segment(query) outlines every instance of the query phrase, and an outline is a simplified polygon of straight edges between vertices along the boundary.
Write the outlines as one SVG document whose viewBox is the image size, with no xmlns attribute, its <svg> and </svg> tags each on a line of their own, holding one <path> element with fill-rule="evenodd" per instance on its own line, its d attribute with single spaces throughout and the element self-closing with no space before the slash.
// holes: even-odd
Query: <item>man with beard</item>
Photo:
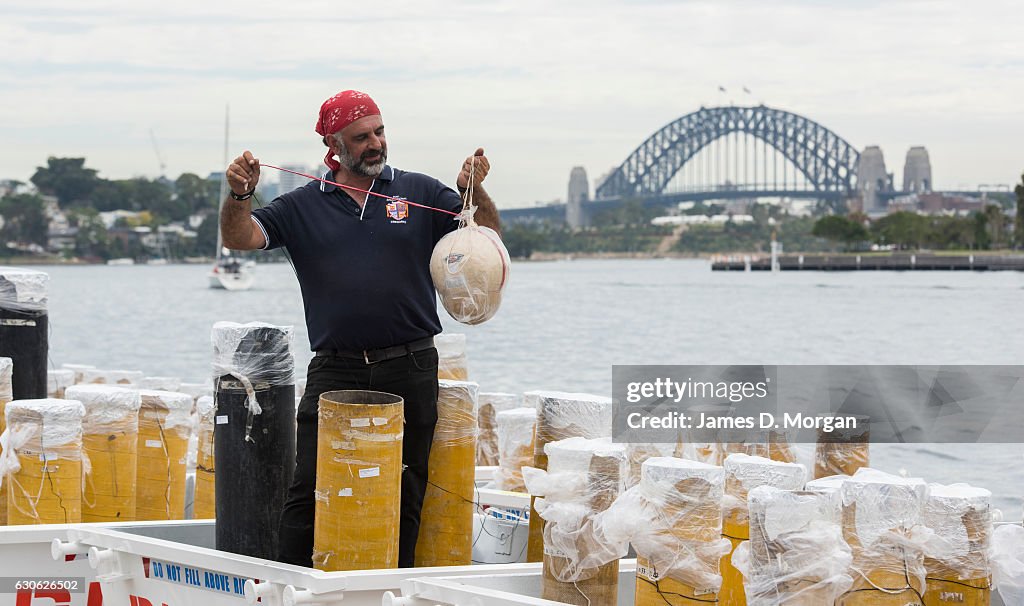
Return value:
<svg viewBox="0 0 1024 606">
<path fill-rule="evenodd" d="M 323 179 L 390 197 L 384 198 L 315 181 L 282 195 L 265 207 L 251 210 L 249 201 L 260 177 L 259 162 L 248 150 L 232 162 L 225 173 L 232 192 L 222 208 L 221 225 L 224 246 L 237 250 L 288 248 L 302 293 L 311 348 L 316 354 L 308 366 L 306 390 L 298 408 L 296 467 L 280 524 L 280 561 L 305 566 L 312 564 L 315 501 L 318 400 L 322 392 L 347 389 L 383 391 L 403 397 L 405 419 L 399 551 L 399 567 L 413 567 L 421 509 L 426 487 L 428 458 L 437 417 L 438 357 L 432 338 L 441 331 L 429 263 L 435 243 L 459 225 L 452 215 L 406 204 L 403 200 L 458 213 L 463 206 L 460 195 L 432 177 L 387 166 L 387 149 L 383 122 L 377 105 L 364 93 L 348 89 L 324 102 L 314 129 L 329 149 L 324 161 L 331 170 Z M 456 181 L 460 191 L 467 189 L 472 171 L 476 223 L 498 230 L 498 212 L 481 185 L 490 166 L 481 148 L 464 162 Z"/>
</svg>

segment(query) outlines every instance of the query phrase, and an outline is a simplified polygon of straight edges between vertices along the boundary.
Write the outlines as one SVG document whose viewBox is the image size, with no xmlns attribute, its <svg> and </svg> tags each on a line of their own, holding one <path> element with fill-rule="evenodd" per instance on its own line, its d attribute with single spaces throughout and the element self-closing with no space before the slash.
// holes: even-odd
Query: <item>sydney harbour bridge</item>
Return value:
<svg viewBox="0 0 1024 606">
<path fill-rule="evenodd" d="M 869 148 L 870 161 L 861 167 L 861 153 L 843 137 L 813 120 L 791 112 L 759 105 L 752 107 L 729 106 L 700 109 L 676 119 L 651 135 L 632 151 L 621 164 L 600 180 L 593 193 L 583 204 L 584 211 L 566 204 L 502 211 L 502 219 L 511 221 L 561 219 L 575 212 L 591 212 L 614 207 L 628 200 L 641 200 L 646 204 L 667 205 L 675 202 L 767 198 L 806 198 L 838 208 L 852 199 L 860 199 L 866 211 L 897 195 L 930 189 L 930 164 L 926 179 L 904 185 L 904 191 L 897 191 L 887 179 L 879 148 Z"/>
</svg>

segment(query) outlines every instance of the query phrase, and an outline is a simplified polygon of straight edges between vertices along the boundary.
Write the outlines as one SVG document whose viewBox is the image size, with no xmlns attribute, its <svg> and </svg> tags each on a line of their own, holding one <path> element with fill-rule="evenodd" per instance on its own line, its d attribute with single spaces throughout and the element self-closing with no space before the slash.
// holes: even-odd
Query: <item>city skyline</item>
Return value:
<svg viewBox="0 0 1024 606">
<path fill-rule="evenodd" d="M 0 8 L 0 74 L 6 98 L 0 113 L 0 178 L 27 180 L 49 155 L 82 157 L 105 178 L 156 177 L 165 161 L 167 177 L 190 171 L 204 176 L 222 165 L 224 104 L 231 103 L 232 156 L 248 147 L 267 163 L 318 165 L 325 150 L 312 128 L 321 101 L 344 87 L 366 90 L 379 102 L 388 131 L 390 164 L 433 175 L 450 185 L 463 158 L 482 145 L 493 163 L 488 188 L 501 208 L 566 198 L 570 169 L 583 165 L 593 183 L 662 126 L 703 106 L 764 104 L 804 115 L 839 134 L 862 152 L 868 145 L 880 145 L 890 170 L 902 181 L 903 158 L 912 146 L 927 147 L 939 189 L 1018 182 L 1024 163 L 1018 150 L 1024 124 L 1014 101 L 1024 92 L 1024 51 L 998 33 L 1014 16 L 1012 2 L 991 1 L 969 6 L 951 2 L 860 3 L 854 8 L 841 3 L 792 0 L 765 5 L 752 2 L 571 2 L 555 4 L 497 2 L 484 7 L 455 1 L 429 7 L 401 2 L 375 16 L 345 17 L 330 3 L 306 2 L 283 8 L 257 8 L 238 2 L 128 7 L 106 0 L 84 9 L 63 0 L 46 0 L 29 7 Z M 149 134 L 152 129 L 160 149 L 160 161 Z"/>
</svg>

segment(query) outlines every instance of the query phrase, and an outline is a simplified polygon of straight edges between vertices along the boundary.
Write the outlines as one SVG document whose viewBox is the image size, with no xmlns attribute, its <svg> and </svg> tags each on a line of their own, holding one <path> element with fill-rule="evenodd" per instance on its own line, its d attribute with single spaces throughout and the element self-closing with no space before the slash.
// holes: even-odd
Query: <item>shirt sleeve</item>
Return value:
<svg viewBox="0 0 1024 606">
<path fill-rule="evenodd" d="M 463 202 L 461 196 L 457 192 L 438 181 L 434 202 L 434 207 L 457 213 L 461 212 L 463 206 Z M 434 218 L 433 240 L 435 245 L 444 236 L 458 228 L 459 224 L 458 218 L 443 212 L 433 212 Z"/>
<path fill-rule="evenodd" d="M 285 196 L 274 199 L 268 206 L 252 209 L 252 216 L 258 227 L 262 229 L 266 237 L 267 244 L 264 250 L 274 249 L 288 245 L 291 230 L 293 205 Z"/>
</svg>

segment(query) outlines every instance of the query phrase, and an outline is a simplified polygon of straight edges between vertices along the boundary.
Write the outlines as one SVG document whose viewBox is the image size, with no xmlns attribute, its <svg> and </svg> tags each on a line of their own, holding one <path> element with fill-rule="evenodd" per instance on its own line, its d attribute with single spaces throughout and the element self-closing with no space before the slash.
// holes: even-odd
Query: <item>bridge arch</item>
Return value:
<svg viewBox="0 0 1024 606">
<path fill-rule="evenodd" d="M 701 109 L 681 117 L 657 131 L 641 144 L 595 191 L 595 198 L 616 198 L 662 194 L 675 174 L 704 147 L 731 133 L 746 133 L 764 141 L 792 163 L 818 191 L 834 195 L 854 192 L 859 153 L 854 147 L 831 130 L 803 116 L 761 105 L 754 107 L 731 106 Z"/>
</svg>

